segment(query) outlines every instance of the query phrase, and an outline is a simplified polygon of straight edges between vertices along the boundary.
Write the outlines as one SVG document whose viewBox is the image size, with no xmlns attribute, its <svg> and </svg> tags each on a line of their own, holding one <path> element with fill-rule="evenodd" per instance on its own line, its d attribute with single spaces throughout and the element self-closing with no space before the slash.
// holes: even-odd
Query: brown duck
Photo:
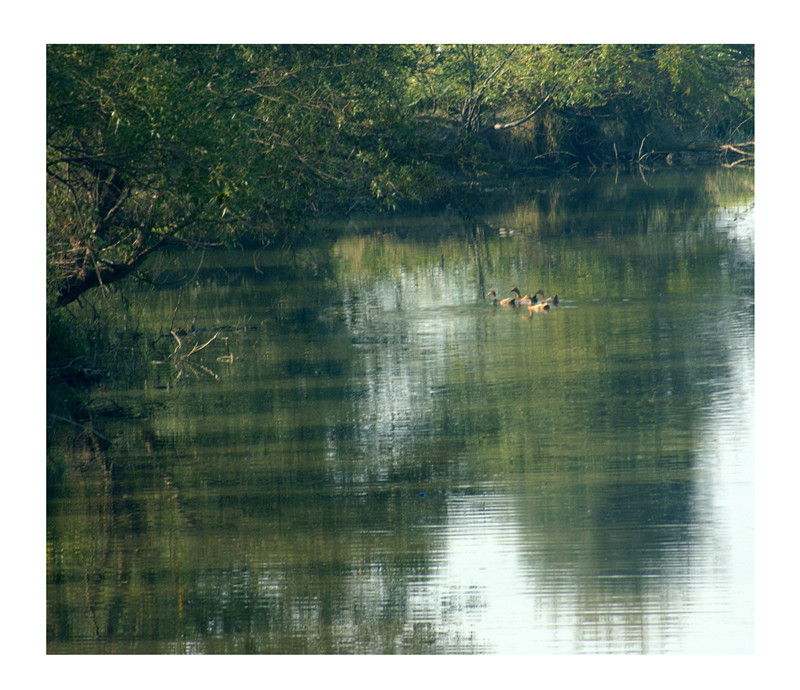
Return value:
<svg viewBox="0 0 800 690">
<path fill-rule="evenodd" d="M 557 294 L 542 300 L 543 303 L 553 306 L 557 306 L 559 303 L 559 299 Z M 543 294 L 542 292 L 542 296 L 544 296 Z"/>
<path fill-rule="evenodd" d="M 516 293 L 517 297 L 517 304 L 536 304 L 537 298 L 528 294 L 521 296 L 519 289 L 515 287 L 510 291 Z"/>
<path fill-rule="evenodd" d="M 548 298 L 544 299 L 544 291 L 540 289 L 535 292 L 533 296 L 527 294 L 524 296 L 520 296 L 520 292 L 518 288 L 514 287 L 511 291 L 516 293 L 517 297 L 517 304 L 527 304 L 533 306 L 540 304 L 546 304 L 550 306 L 557 306 L 559 302 L 558 296 L 554 295 Z M 537 295 L 541 295 L 543 299 L 539 300 Z"/>
<path fill-rule="evenodd" d="M 495 290 L 490 290 L 486 296 L 492 298 L 492 305 L 509 306 L 516 306 L 516 298 L 513 297 L 500 300 L 498 300 Z"/>
</svg>

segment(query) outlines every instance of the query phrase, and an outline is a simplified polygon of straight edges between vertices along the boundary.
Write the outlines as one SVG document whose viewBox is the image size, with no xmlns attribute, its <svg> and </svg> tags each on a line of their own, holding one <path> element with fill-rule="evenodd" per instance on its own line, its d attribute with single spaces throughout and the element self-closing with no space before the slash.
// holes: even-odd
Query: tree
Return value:
<svg viewBox="0 0 800 690">
<path fill-rule="evenodd" d="M 570 163 L 615 160 L 618 151 L 633 160 L 645 142 L 667 149 L 704 136 L 721 141 L 753 132 L 753 51 L 746 46 L 504 45 L 381 46 L 359 45 L 190 46 L 49 46 L 47 50 L 47 172 L 48 292 L 54 306 L 66 305 L 93 288 L 104 287 L 138 270 L 149 256 L 169 243 L 198 240 L 231 243 L 302 235 L 310 218 L 322 213 L 393 207 L 401 200 L 427 201 L 441 194 L 451 172 L 481 174 L 524 170 L 543 157 Z"/>
<path fill-rule="evenodd" d="M 89 289 L 109 284 L 131 273 L 151 254 L 172 238 L 213 223 L 217 235 L 226 232 L 227 186 L 232 175 L 230 158 L 224 154 L 222 142 L 239 139 L 238 123 L 221 116 L 226 102 L 213 90 L 222 55 L 206 47 L 49 46 L 47 62 L 47 145 L 48 261 L 50 294 L 56 306 L 68 304 Z"/>
<path fill-rule="evenodd" d="M 567 154 L 577 161 L 614 160 L 616 149 L 634 159 L 646 137 L 650 144 L 666 149 L 685 146 L 689 140 L 701 137 L 716 141 L 752 134 L 753 100 L 753 47 L 714 45 L 531 45 L 501 46 L 441 45 L 421 54 L 412 102 L 418 107 L 428 106 L 430 113 L 446 112 L 451 122 L 459 122 L 463 140 L 478 139 L 510 153 L 504 143 L 513 139 L 525 155 Z"/>
<path fill-rule="evenodd" d="M 433 186 L 429 168 L 414 155 L 414 131 L 402 98 L 413 57 L 403 46 L 314 46 L 48 46 L 47 143 L 49 291 L 55 306 L 66 305 L 93 287 L 105 286 L 135 271 L 148 256 L 168 243 L 200 237 L 218 242 L 263 241 L 302 230 L 309 218 L 326 208 L 346 208 L 373 203 L 391 207 L 397 198 L 419 198 Z"/>
<path fill-rule="evenodd" d="M 315 45 L 311 46 L 277 46 L 260 49 L 257 68 L 247 89 L 255 98 L 253 110 L 253 140 L 263 161 L 262 182 L 266 187 L 260 197 L 287 202 L 302 217 L 317 213 L 323 205 L 333 208 L 351 208 L 378 200 L 380 205 L 391 205 L 393 197 L 419 198 L 430 181 L 430 170 L 413 155 L 415 134 L 409 111 L 402 99 L 413 60 L 413 54 L 404 46 L 355 46 Z"/>
</svg>

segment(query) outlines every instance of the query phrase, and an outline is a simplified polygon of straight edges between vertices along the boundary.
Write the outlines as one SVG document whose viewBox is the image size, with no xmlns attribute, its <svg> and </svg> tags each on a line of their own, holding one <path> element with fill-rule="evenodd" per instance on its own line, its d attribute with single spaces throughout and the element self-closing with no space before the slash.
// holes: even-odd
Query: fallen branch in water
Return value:
<svg viewBox="0 0 800 690">
<path fill-rule="evenodd" d="M 215 333 L 207 342 L 202 345 L 195 344 L 190 352 L 187 353 L 178 358 L 179 363 L 184 361 L 193 355 L 202 350 L 214 341 L 218 337 L 219 333 Z M 180 341 L 177 335 L 173 333 L 173 334 L 180 344 Z"/>
<path fill-rule="evenodd" d="M 727 160 L 727 153 L 732 152 L 740 156 L 740 158 L 732 162 L 725 162 L 723 167 L 731 168 L 742 163 L 747 163 L 755 161 L 755 140 L 737 144 L 727 144 L 720 146 Z M 752 150 L 744 150 L 749 148 Z"/>
<path fill-rule="evenodd" d="M 726 144 L 721 146 L 723 151 L 732 151 L 740 155 L 745 156 L 754 156 L 754 151 L 747 151 L 741 150 L 746 147 L 750 147 L 754 149 L 755 145 L 755 141 L 752 141 L 734 145 Z"/>
</svg>

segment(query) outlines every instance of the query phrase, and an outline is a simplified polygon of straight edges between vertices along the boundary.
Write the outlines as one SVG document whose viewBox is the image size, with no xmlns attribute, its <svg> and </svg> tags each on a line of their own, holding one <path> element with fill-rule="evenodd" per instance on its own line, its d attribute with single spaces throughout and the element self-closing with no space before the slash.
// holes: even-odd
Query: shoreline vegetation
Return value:
<svg viewBox="0 0 800 690">
<path fill-rule="evenodd" d="M 152 256 L 177 246 L 297 246 L 330 231 L 330 224 L 354 214 L 451 207 L 466 218 L 480 212 L 480 189 L 566 175 L 583 178 L 608 169 L 642 175 L 660 167 L 701 165 L 754 166 L 754 47 L 750 45 L 599 45 L 122 45 L 51 45 L 47 47 L 47 321 L 48 425 L 61 421 L 84 434 L 91 444 L 102 446 L 102 435 L 91 428 L 84 392 L 107 375 L 101 354 L 121 339 L 135 340 L 123 317 L 99 316 L 111 291 L 124 291 L 127 277 L 147 280 L 145 265 Z M 179 347 L 185 334 L 170 324 L 171 341 Z"/>
</svg>

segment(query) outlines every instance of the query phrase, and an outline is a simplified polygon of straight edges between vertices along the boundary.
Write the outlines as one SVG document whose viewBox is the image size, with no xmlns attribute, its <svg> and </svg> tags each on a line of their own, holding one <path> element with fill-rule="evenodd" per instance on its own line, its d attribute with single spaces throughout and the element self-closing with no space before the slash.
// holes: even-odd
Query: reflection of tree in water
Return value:
<svg viewBox="0 0 800 690">
<path fill-rule="evenodd" d="M 447 233 L 427 239 L 400 232 L 338 240 L 331 253 L 332 286 L 284 272 L 239 282 L 233 269 L 224 285 L 187 288 L 184 305 L 202 329 L 255 313 L 230 343 L 236 359 L 219 367 L 220 380 L 191 379 L 178 390 L 153 389 L 159 372 L 151 373 L 146 395 L 164 403 L 146 434 L 121 421 L 110 460 L 112 489 L 93 495 L 76 472 L 64 474 L 52 486 L 65 502 L 52 502 L 49 517 L 50 589 L 47 631 L 61 641 L 96 640 L 97 648 L 186 651 L 359 652 L 492 651 L 491 634 L 479 627 L 496 605 L 492 586 L 457 579 L 458 553 L 488 533 L 486 569 L 511 567 L 519 603 L 541 617 L 541 634 L 557 631 L 561 651 L 653 650 L 679 633 L 675 616 L 698 601 L 710 559 L 708 485 L 702 485 L 710 415 L 741 414 L 729 397 L 740 359 L 752 353 L 752 307 L 737 298 L 753 280 L 746 241 L 704 224 L 664 228 L 664 207 L 641 215 L 654 223 L 629 234 L 491 234 L 511 222 L 487 223 L 482 235 Z M 547 317 L 526 321 L 515 310 L 494 310 L 481 301 L 480 280 L 501 290 L 511 275 L 523 290 L 552 286 L 566 299 Z M 168 323 L 176 300 L 166 300 L 157 308 Z M 97 625 L 86 610 L 86 581 Z M 705 297 L 686 310 L 687 299 Z"/>
</svg>

